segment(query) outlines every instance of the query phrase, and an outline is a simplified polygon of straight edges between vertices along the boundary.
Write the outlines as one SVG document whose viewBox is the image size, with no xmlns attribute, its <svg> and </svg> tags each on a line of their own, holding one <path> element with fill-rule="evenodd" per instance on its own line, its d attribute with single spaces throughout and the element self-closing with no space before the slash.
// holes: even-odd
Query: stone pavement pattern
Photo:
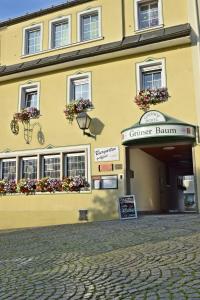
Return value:
<svg viewBox="0 0 200 300">
<path fill-rule="evenodd" d="M 83 299 L 129 300 L 134 299 L 138 300 L 145 299 L 149 300 L 160 299 L 200 299 L 200 215 L 164 215 L 160 216 L 149 216 L 141 217 L 137 220 L 116 221 L 57 226 L 45 228 L 10 231 L 0 231 L 0 300 L 21 300 L 70 299 L 74 300 Z"/>
</svg>

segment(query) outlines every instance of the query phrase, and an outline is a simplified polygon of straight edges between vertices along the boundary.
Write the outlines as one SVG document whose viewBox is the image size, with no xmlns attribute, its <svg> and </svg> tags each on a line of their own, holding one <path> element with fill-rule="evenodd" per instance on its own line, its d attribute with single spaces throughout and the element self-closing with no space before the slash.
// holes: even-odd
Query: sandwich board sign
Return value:
<svg viewBox="0 0 200 300">
<path fill-rule="evenodd" d="M 137 218 L 137 213 L 135 200 L 135 196 L 133 195 L 128 195 L 120 197 L 119 198 L 119 211 L 120 219 L 130 219 Z"/>
</svg>

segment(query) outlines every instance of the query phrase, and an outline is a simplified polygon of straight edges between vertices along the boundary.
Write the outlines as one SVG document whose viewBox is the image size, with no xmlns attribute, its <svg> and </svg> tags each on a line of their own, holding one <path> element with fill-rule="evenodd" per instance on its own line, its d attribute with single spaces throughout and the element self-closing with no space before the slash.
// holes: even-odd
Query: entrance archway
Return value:
<svg viewBox="0 0 200 300">
<path fill-rule="evenodd" d="M 138 123 L 127 129 L 123 130 L 122 135 L 122 139 L 123 143 L 126 147 L 127 174 L 126 178 L 127 186 L 127 194 L 136 194 L 137 206 L 141 212 L 173 212 L 196 211 L 196 202 L 192 150 L 195 140 L 195 126 L 185 123 L 156 111 L 149 111 L 143 115 Z"/>
</svg>

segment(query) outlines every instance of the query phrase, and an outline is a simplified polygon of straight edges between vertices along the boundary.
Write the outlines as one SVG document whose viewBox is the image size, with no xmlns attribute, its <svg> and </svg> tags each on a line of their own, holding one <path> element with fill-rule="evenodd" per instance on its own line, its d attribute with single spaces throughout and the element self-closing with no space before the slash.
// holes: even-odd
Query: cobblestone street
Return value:
<svg viewBox="0 0 200 300">
<path fill-rule="evenodd" d="M 157 299 L 200 299 L 200 215 L 161 215 L 159 216 L 149 216 L 141 217 L 137 220 L 103 222 L 72 225 L 67 225 L 44 228 L 7 231 L 0 231 L 0 300 L 23 300 L 70 299 L 74 300 L 81 299 L 109 299 L 113 300 L 122 299 L 146 299 L 150 300 Z"/>
</svg>

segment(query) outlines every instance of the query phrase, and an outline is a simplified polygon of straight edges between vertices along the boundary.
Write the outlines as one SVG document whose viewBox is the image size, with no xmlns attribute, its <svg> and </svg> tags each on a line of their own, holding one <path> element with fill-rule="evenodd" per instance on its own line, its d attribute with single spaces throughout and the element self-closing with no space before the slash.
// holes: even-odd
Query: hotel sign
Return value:
<svg viewBox="0 0 200 300">
<path fill-rule="evenodd" d="M 153 125 L 136 127 L 125 130 L 122 134 L 122 143 L 126 142 L 131 141 L 148 138 L 159 137 L 179 137 L 177 136 L 188 138 L 195 138 L 195 131 L 193 126 L 188 125 L 170 124 L 155 125 L 157 124 Z"/>
<path fill-rule="evenodd" d="M 141 118 L 139 123 L 142 124 L 159 123 L 166 122 L 166 119 L 164 115 L 158 111 L 152 110 L 153 111 L 149 111 L 143 114 Z"/>
</svg>

